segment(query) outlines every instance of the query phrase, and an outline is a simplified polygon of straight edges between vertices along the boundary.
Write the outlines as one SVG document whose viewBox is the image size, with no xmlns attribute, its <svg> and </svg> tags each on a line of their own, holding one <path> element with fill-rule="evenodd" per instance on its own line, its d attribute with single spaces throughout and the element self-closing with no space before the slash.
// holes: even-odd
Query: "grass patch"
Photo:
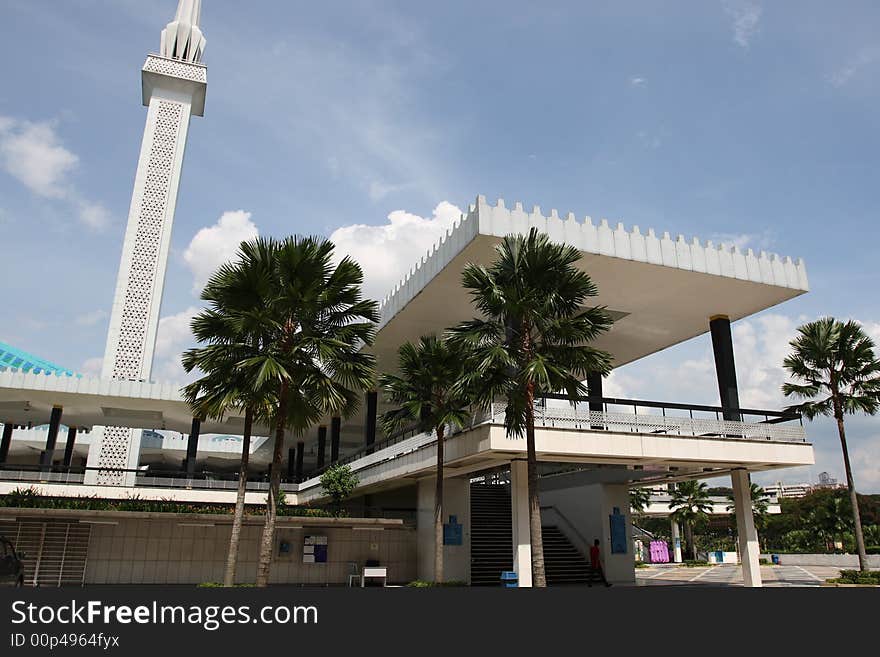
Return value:
<svg viewBox="0 0 880 657">
<path fill-rule="evenodd" d="M 716 564 L 711 564 L 707 561 L 703 560 L 685 560 L 680 564 L 684 567 L 689 567 L 687 568 L 696 567 L 703 567 L 712 565 Z"/>
</svg>

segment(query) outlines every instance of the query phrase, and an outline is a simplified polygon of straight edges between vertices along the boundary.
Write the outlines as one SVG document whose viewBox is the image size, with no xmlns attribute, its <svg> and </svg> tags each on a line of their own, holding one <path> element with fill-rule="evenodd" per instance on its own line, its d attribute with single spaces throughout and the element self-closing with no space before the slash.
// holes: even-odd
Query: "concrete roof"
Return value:
<svg viewBox="0 0 880 657">
<path fill-rule="evenodd" d="M 735 321 L 800 295 L 810 289 L 804 262 L 800 259 L 724 246 L 638 228 L 576 219 L 571 213 L 563 218 L 553 209 L 547 217 L 537 207 L 527 213 L 518 202 L 509 210 L 501 199 L 491 206 L 481 195 L 439 243 L 417 261 L 406 277 L 381 301 L 381 321 L 373 348 L 381 372 L 395 370 L 398 346 L 404 341 L 442 330 L 475 315 L 467 293 L 461 286 L 461 271 L 468 262 L 488 265 L 495 258 L 495 246 L 509 233 L 525 234 L 533 227 L 547 233 L 553 240 L 578 246 L 583 256 L 577 265 L 590 274 L 600 290 L 594 304 L 607 306 L 617 319 L 611 330 L 595 343 L 612 354 L 617 367 L 708 332 L 709 317 L 722 314 Z M 0 371 L 0 421 L 46 423 L 52 404 L 64 405 L 64 420 L 84 427 L 103 424 L 189 431 L 191 419 L 188 406 L 180 399 L 178 384 L 55 377 Z M 342 422 L 342 445 L 351 447 L 362 443 L 363 415 Z M 243 418 L 233 417 L 223 422 L 205 421 L 202 433 L 240 434 Z M 302 439 L 309 445 L 314 443 L 316 431 Z M 268 435 L 267 427 L 256 427 L 255 435 Z M 306 468 L 312 457 L 306 453 Z"/>
</svg>

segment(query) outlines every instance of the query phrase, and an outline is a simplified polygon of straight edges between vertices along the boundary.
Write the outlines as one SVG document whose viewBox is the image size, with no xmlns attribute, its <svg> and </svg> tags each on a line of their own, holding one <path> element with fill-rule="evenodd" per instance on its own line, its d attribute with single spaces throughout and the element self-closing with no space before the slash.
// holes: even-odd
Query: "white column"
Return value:
<svg viewBox="0 0 880 657">
<path fill-rule="evenodd" d="M 682 563 L 681 539 L 680 534 L 680 529 L 679 525 L 675 519 L 671 518 L 670 520 L 671 524 L 671 529 L 673 548 L 673 561 L 676 563 Z"/>
<path fill-rule="evenodd" d="M 752 507 L 749 475 L 747 470 L 741 469 L 734 469 L 731 474 L 738 538 L 739 551 L 744 583 L 745 587 L 762 587 L 762 581 L 759 561 L 760 553 L 757 532 L 755 527 Z"/>
<path fill-rule="evenodd" d="M 523 460 L 511 461 L 511 492 L 513 568 L 517 574 L 519 587 L 532 587 L 532 573 L 528 489 L 528 477 L 527 462 Z"/>
</svg>

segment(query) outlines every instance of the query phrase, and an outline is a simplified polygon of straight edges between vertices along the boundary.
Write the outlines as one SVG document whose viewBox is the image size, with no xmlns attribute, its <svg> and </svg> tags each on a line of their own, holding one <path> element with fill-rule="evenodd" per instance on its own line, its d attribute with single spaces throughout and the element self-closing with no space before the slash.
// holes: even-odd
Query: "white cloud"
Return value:
<svg viewBox="0 0 880 657">
<path fill-rule="evenodd" d="M 0 117 L 0 162 L 6 172 L 17 179 L 37 195 L 49 198 L 62 198 L 69 194 L 69 184 L 67 178 L 80 159 L 61 145 L 52 122 L 34 123 L 27 121 L 17 121 L 8 117 Z"/>
<path fill-rule="evenodd" d="M 725 12 L 733 21 L 733 37 L 735 42 L 744 49 L 748 49 L 752 39 L 759 29 L 759 24 L 763 11 L 761 6 L 748 0 L 728 0 L 724 2 Z"/>
<path fill-rule="evenodd" d="M 646 83 L 646 79 L 642 77 L 632 77 L 630 80 L 630 84 L 635 87 L 642 86 Z"/>
<path fill-rule="evenodd" d="M 91 326 L 96 324 L 107 318 L 109 316 L 107 310 L 99 309 L 94 311 L 88 312 L 80 315 L 75 318 L 75 324 L 82 326 Z"/>
<path fill-rule="evenodd" d="M 79 162 L 78 156 L 63 146 L 57 133 L 55 122 L 33 122 L 0 116 L 0 168 L 19 181 L 33 193 L 42 198 L 67 201 L 80 221 L 91 229 L 101 229 L 110 223 L 109 213 L 101 204 L 83 199 L 69 179 Z"/>
<path fill-rule="evenodd" d="M 152 374 L 151 379 L 158 381 L 182 382 L 192 379 L 194 375 L 189 375 L 185 372 L 181 363 L 181 354 L 194 343 L 194 339 L 190 327 L 191 320 L 199 312 L 200 308 L 191 306 L 176 314 L 160 318 L 157 333 Z"/>
<path fill-rule="evenodd" d="M 234 257 L 241 242 L 254 238 L 258 235 L 258 229 L 250 219 L 252 213 L 242 210 L 224 212 L 215 225 L 200 229 L 192 239 L 183 256 L 194 277 L 193 292 L 198 294 L 217 268 Z"/>
<path fill-rule="evenodd" d="M 80 221 L 92 229 L 98 230 L 102 229 L 109 225 L 111 221 L 111 216 L 108 210 L 100 203 L 84 201 L 78 202 L 79 207 L 78 214 Z"/>
<path fill-rule="evenodd" d="M 101 376 L 103 363 L 103 357 L 94 357 L 86 360 L 80 368 L 79 372 L 88 377 L 94 377 L 96 378 Z"/>
<path fill-rule="evenodd" d="M 851 59 L 843 66 L 831 74 L 828 79 L 831 84 L 837 87 L 841 87 L 847 84 L 863 70 L 876 62 L 880 61 L 880 46 L 870 46 L 862 49 Z"/>
<path fill-rule="evenodd" d="M 716 233 L 709 235 L 709 239 L 716 244 L 724 245 L 729 248 L 735 246 L 742 251 L 748 248 L 760 250 L 770 248 L 774 242 L 774 238 L 770 231 L 765 231 L 761 233 Z"/>
<path fill-rule="evenodd" d="M 388 214 L 388 223 L 377 226 L 358 224 L 340 227 L 331 234 L 330 238 L 336 245 L 336 256 L 349 255 L 363 267 L 365 275 L 364 296 L 376 299 L 382 299 L 445 233 L 462 214 L 461 209 L 445 200 L 435 207 L 431 217 L 423 217 L 399 209 Z"/>
</svg>

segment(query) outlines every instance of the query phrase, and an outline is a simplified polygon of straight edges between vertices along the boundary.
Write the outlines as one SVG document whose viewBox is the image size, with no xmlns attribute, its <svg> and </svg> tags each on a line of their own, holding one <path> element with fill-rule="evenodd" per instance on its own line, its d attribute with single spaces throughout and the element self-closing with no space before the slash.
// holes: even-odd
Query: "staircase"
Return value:
<svg viewBox="0 0 880 657">
<path fill-rule="evenodd" d="M 553 586 L 571 584 L 586 584 L 592 580 L 593 574 L 588 562 L 580 552 L 557 526 L 542 526 L 542 531 L 545 568 L 545 572 L 548 586 Z"/>
<path fill-rule="evenodd" d="M 512 524 L 511 503 L 509 487 L 505 485 L 497 485 L 473 483 L 471 489 L 471 586 L 500 586 L 500 576 L 502 571 L 509 571 L 513 569 Z"/>
</svg>

